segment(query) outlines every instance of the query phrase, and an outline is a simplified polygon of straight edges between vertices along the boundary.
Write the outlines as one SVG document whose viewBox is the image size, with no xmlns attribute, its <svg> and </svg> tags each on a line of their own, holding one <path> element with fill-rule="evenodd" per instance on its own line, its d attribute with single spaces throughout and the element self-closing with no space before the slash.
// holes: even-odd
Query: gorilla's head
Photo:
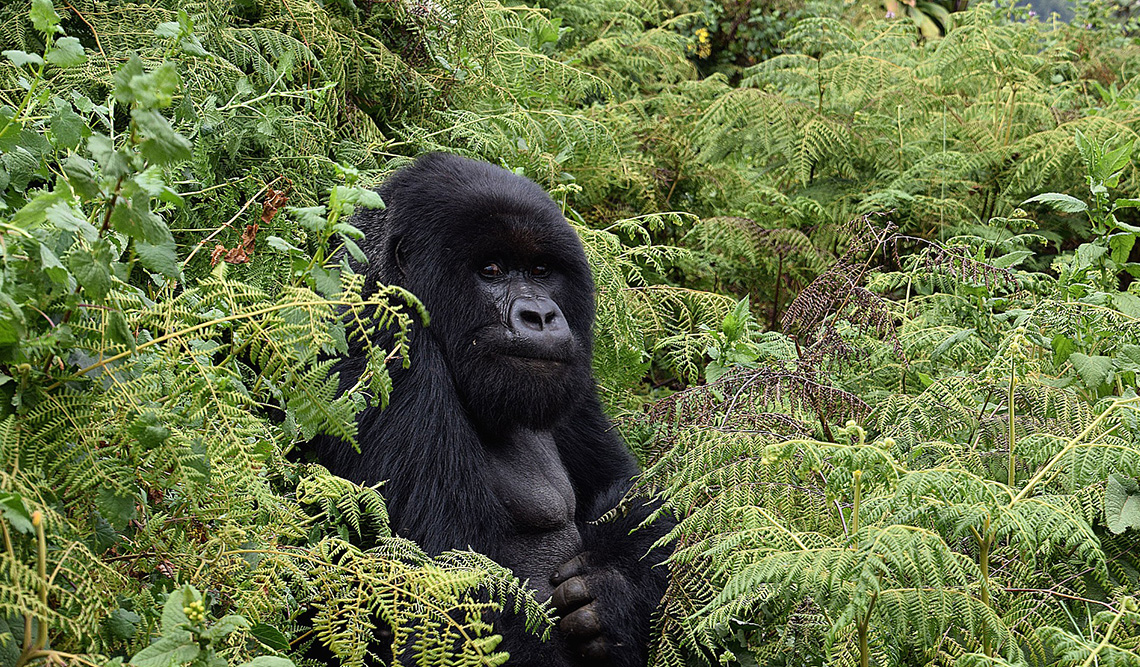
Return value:
<svg viewBox="0 0 1140 667">
<path fill-rule="evenodd" d="M 367 240 L 373 266 L 368 270 L 384 283 L 402 285 L 421 299 L 431 315 L 430 327 L 420 334 L 437 343 L 464 406 L 482 427 L 495 430 L 550 427 L 558 416 L 569 414 L 574 403 L 594 390 L 590 366 L 594 309 L 594 287 L 580 241 L 555 204 L 537 184 L 500 167 L 448 154 L 429 154 L 391 176 L 379 190 L 387 208 L 383 211 L 382 238 Z"/>
</svg>

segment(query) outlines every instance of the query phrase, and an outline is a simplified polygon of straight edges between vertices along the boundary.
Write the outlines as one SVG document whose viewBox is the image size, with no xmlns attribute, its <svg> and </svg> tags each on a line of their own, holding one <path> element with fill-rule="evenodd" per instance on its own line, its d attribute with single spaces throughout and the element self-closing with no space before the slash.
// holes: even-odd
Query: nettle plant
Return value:
<svg viewBox="0 0 1140 667">
<path fill-rule="evenodd" d="M 1124 170 L 1130 165 L 1134 142 L 1130 140 L 1122 143 L 1114 149 L 1109 149 L 1109 142 L 1097 142 L 1076 131 L 1074 139 L 1086 171 L 1091 203 L 1066 194 L 1053 192 L 1042 193 L 1027 200 L 1022 204 L 1039 203 L 1065 213 L 1087 213 L 1094 240 L 1080 245 L 1072 257 L 1059 259 L 1055 265 L 1060 274 L 1060 284 L 1073 297 L 1083 297 L 1092 289 L 1115 287 L 1118 276 L 1124 271 L 1140 279 L 1140 263 L 1127 261 L 1140 233 L 1140 227 L 1120 220 L 1116 215 L 1120 210 L 1140 207 L 1140 198 L 1111 198 L 1110 190 L 1119 186 Z"/>
</svg>

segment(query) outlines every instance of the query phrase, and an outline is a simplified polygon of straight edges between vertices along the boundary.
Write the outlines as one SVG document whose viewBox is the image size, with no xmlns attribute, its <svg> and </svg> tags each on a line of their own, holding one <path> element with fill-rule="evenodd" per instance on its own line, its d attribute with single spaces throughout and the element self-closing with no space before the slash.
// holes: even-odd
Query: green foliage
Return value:
<svg viewBox="0 0 1140 667">
<path fill-rule="evenodd" d="M 681 521 L 672 535 L 671 587 L 655 625 L 653 665 L 1139 665 L 1140 547 L 1140 283 L 1136 283 L 1136 50 L 1091 6 L 1076 25 L 1010 20 L 1020 10 L 976 2 L 943 38 L 922 40 L 914 22 L 882 19 L 880 6 L 702 5 L 618 1 L 547 0 L 539 7 L 497 2 L 52 2 L 27 0 L 0 6 L 0 570 L 0 661 L 6 664 L 283 665 L 322 644 L 346 665 L 377 661 L 372 641 L 382 624 L 425 665 L 497 665 L 508 659 L 486 619 L 505 606 L 522 611 L 533 633 L 547 633 L 552 619 L 508 571 L 477 553 L 430 555 L 391 532 L 382 497 L 291 455 L 317 432 L 353 441 L 357 409 L 389 400 L 389 363 L 409 364 L 405 332 L 430 315 L 403 289 L 368 285 L 347 260 L 361 258 L 352 212 L 383 205 L 368 186 L 425 149 L 457 152 L 494 161 L 547 185 L 580 234 L 597 283 L 596 369 L 604 400 L 648 469 L 638 484 Z M 369 369 L 339 398 L 329 359 L 353 342 L 361 346 Z M 692 59 L 708 29 L 708 65 L 733 66 L 703 78 Z M 394 334 L 391 348 L 373 344 L 382 329 Z"/>
</svg>

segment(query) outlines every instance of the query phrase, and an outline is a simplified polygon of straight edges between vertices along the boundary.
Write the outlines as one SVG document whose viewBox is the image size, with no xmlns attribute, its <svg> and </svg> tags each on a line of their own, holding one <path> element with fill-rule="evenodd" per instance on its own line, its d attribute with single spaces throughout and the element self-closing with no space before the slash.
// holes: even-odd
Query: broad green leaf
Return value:
<svg viewBox="0 0 1140 667">
<path fill-rule="evenodd" d="M 40 256 L 41 268 L 52 282 L 59 285 L 64 286 L 68 285 L 68 278 L 70 274 L 57 257 L 47 245 L 41 244 L 39 248 Z"/>
<path fill-rule="evenodd" d="M 1116 210 L 1124 208 L 1133 208 L 1140 207 L 1140 199 L 1128 198 L 1122 198 L 1114 200 L 1113 210 Z"/>
<path fill-rule="evenodd" d="M 1115 359 L 1117 369 L 1123 371 L 1128 371 L 1140 373 L 1140 345 L 1123 345 L 1120 349 Z"/>
<path fill-rule="evenodd" d="M 35 530 L 32 520 L 31 514 L 26 507 L 21 496 L 14 493 L 0 492 L 0 510 L 11 525 L 18 531 L 25 534 L 32 534 Z"/>
<path fill-rule="evenodd" d="M 1092 266 L 1102 257 L 1108 252 L 1108 248 L 1092 243 L 1082 243 L 1076 250 L 1077 267 L 1083 269 Z"/>
<path fill-rule="evenodd" d="M 238 666 L 239 667 L 294 667 L 294 663 L 290 660 L 286 658 L 277 656 L 260 656 Z"/>
<path fill-rule="evenodd" d="M 1024 201 L 1021 205 L 1032 203 L 1041 203 L 1060 211 L 1073 213 L 1085 211 L 1089 208 L 1086 203 L 1069 195 L 1058 193 L 1043 193 Z"/>
<path fill-rule="evenodd" d="M 104 624 L 112 638 L 122 641 L 131 639 L 137 632 L 137 625 L 141 620 L 140 616 L 132 611 L 120 608 L 111 612 Z"/>
<path fill-rule="evenodd" d="M 174 241 L 162 244 L 152 244 L 142 241 L 136 241 L 135 247 L 139 260 L 143 266 L 152 271 L 172 279 L 177 279 L 181 275 Z"/>
<path fill-rule="evenodd" d="M 128 522 L 136 517 L 136 499 L 130 495 L 122 495 L 117 491 L 106 486 L 98 488 L 94 496 L 95 506 L 103 517 L 118 531 L 122 532 L 126 527 Z"/>
<path fill-rule="evenodd" d="M 83 47 L 78 39 L 74 37 L 62 37 L 56 41 L 51 50 L 46 53 L 44 60 L 48 63 L 63 68 L 75 67 L 87 61 L 87 57 Z"/>
<path fill-rule="evenodd" d="M 110 310 L 106 311 L 107 317 L 107 322 L 106 333 L 109 339 L 117 343 L 125 345 L 134 351 L 136 344 L 135 338 L 129 326 L 123 313 L 118 310 Z"/>
<path fill-rule="evenodd" d="M 52 34 L 63 31 L 59 26 L 61 18 L 54 8 L 53 3 L 49 0 L 32 0 L 32 4 L 30 12 L 30 17 L 34 28 L 41 33 Z"/>
<path fill-rule="evenodd" d="M 1108 243 L 1111 253 L 1110 257 L 1113 261 L 1119 264 L 1126 262 L 1133 246 L 1137 239 L 1136 235 L 1129 233 L 1120 233 L 1109 236 Z"/>
<path fill-rule="evenodd" d="M 162 636 L 152 644 L 141 651 L 131 658 L 130 663 L 134 667 L 180 667 L 193 660 L 199 655 L 200 649 L 190 632 L 182 629 Z"/>
<path fill-rule="evenodd" d="M 98 181 L 94 163 L 72 152 L 61 164 L 69 185 L 82 199 L 94 199 L 102 193 Z"/>
<path fill-rule="evenodd" d="M 201 600 L 201 595 L 195 588 L 187 584 L 170 592 L 164 604 L 161 619 L 161 631 L 165 636 L 174 633 L 184 626 L 191 624 L 183 609 L 192 602 Z"/>
<path fill-rule="evenodd" d="M 120 202 L 115 208 L 112 214 L 111 221 L 116 230 L 131 237 L 154 245 L 173 244 L 173 237 L 168 228 L 158 216 L 149 210 L 149 201 L 147 197 L 138 192 L 128 200 Z"/>
<path fill-rule="evenodd" d="M 247 619 L 240 615 L 231 614 L 223 617 L 210 626 L 207 630 L 202 633 L 203 637 L 211 640 L 218 641 L 223 639 L 238 629 L 248 628 L 250 624 Z"/>
<path fill-rule="evenodd" d="M 1019 265 L 1025 260 L 1035 254 L 1033 251 L 1025 250 L 1014 251 L 993 259 L 989 263 L 998 268 L 1011 268 Z"/>
<path fill-rule="evenodd" d="M 155 449 L 162 445 L 171 435 L 171 430 L 161 421 L 157 415 L 151 412 L 144 412 L 128 426 L 128 433 L 140 443 L 146 449 Z"/>
<path fill-rule="evenodd" d="M 1104 507 L 1106 523 L 1110 531 L 1115 534 L 1120 534 L 1130 528 L 1140 528 L 1140 486 L 1135 479 L 1113 474 L 1108 477 L 1105 490 Z"/>
<path fill-rule="evenodd" d="M 40 66 L 44 65 L 44 60 L 39 54 L 29 53 L 19 50 L 6 50 L 2 52 L 5 57 L 17 67 L 22 67 L 30 65 L 36 66 Z"/>
<path fill-rule="evenodd" d="M 250 633 L 253 637 L 266 646 L 276 651 L 284 652 L 289 650 L 290 644 L 286 636 L 275 626 L 262 623 L 254 624 L 250 629 Z"/>
<path fill-rule="evenodd" d="M 175 131 L 168 121 L 158 112 L 153 110 L 135 109 L 132 113 L 132 118 L 143 140 L 140 145 L 140 151 L 145 159 L 152 164 L 164 165 L 187 159 L 191 156 L 191 144 L 187 139 Z"/>
<path fill-rule="evenodd" d="M 1140 297 L 1129 293 L 1119 292 L 1112 295 L 1113 306 L 1122 313 L 1134 319 L 1140 319 Z"/>
<path fill-rule="evenodd" d="M 60 229 L 76 233 L 89 243 L 94 243 L 98 238 L 98 230 L 82 216 L 81 212 L 72 205 L 61 201 L 49 206 L 45 213 L 45 219 L 49 223 Z"/>
<path fill-rule="evenodd" d="M 1111 357 L 1103 356 L 1091 356 L 1075 352 L 1070 355 L 1068 360 L 1074 366 L 1086 387 L 1093 391 L 1111 380 L 1113 373 L 1113 362 Z"/>
<path fill-rule="evenodd" d="M 105 241 L 100 240 L 93 244 L 91 250 L 77 248 L 69 256 L 68 265 L 76 279 L 83 288 L 86 295 L 93 301 L 101 301 L 110 290 L 111 282 L 111 276 L 110 263 L 112 258 L 109 244 Z"/>
<path fill-rule="evenodd" d="M 128 157 L 122 152 L 116 149 L 112 141 L 107 137 L 96 132 L 88 140 L 88 148 L 100 167 L 103 175 L 109 178 L 116 179 L 129 173 L 131 169 Z"/>
<path fill-rule="evenodd" d="M 74 112 L 70 104 L 60 100 L 55 112 L 50 119 L 51 132 L 57 148 L 74 149 L 79 146 L 83 138 L 90 135 L 90 130 L 85 120 Z"/>
</svg>

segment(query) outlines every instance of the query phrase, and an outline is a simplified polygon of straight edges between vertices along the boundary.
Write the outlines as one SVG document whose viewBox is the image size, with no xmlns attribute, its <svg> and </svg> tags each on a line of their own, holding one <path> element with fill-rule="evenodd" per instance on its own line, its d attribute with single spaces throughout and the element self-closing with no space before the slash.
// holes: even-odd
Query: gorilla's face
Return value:
<svg viewBox="0 0 1140 667">
<path fill-rule="evenodd" d="M 486 429 L 505 432 L 517 427 L 543 429 L 552 427 L 559 416 L 569 415 L 577 402 L 592 392 L 591 353 L 594 310 L 593 284 L 580 241 L 552 201 L 533 183 L 492 166 L 510 186 L 522 180 L 527 198 L 514 191 L 509 201 L 487 196 L 487 189 L 464 199 L 427 207 L 420 201 L 418 224 L 404 225 L 392 261 L 401 268 L 400 282 L 421 299 L 431 315 L 431 324 L 424 333 L 438 343 L 455 386 L 470 416 Z M 400 213 L 400 198 L 389 196 L 389 215 Z"/>
</svg>

